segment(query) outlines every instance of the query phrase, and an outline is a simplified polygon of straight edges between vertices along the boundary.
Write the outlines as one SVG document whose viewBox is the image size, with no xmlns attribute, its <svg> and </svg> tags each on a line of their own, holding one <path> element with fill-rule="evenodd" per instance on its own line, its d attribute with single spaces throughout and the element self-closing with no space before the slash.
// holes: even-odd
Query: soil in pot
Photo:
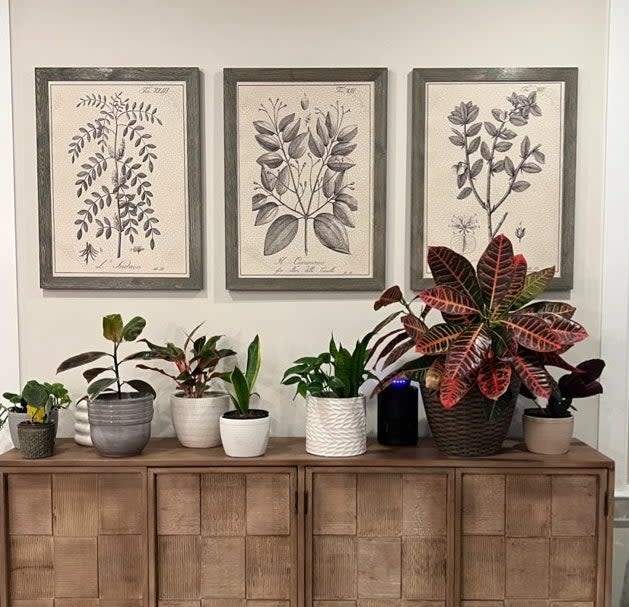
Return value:
<svg viewBox="0 0 629 607">
<path fill-rule="evenodd" d="M 547 455 L 557 455 L 566 453 L 569 449 L 573 434 L 574 420 L 572 414 L 565 417 L 549 417 L 543 409 L 535 408 L 529 408 L 524 411 L 523 418 L 523 433 L 526 446 L 530 452 Z"/>
<path fill-rule="evenodd" d="M 264 455 L 267 447 L 270 430 L 270 416 L 268 411 L 259 409 L 250 409 L 247 413 L 243 414 L 235 410 L 224 413 L 220 419 L 220 431 L 223 448 L 226 454 L 231 457 L 256 457 Z"/>
<path fill-rule="evenodd" d="M 17 430 L 19 438 L 21 451 L 25 459 L 38 459 L 50 457 L 54 454 L 54 448 L 56 436 L 56 427 L 53 422 L 43 423 L 32 423 L 28 421 L 23 421 L 18 424 Z"/>
</svg>

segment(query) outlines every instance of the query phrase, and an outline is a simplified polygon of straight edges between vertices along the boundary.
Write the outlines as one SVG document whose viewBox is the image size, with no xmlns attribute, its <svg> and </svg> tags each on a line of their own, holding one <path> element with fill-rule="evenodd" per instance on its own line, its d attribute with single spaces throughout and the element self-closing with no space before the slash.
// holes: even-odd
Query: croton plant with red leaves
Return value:
<svg viewBox="0 0 629 607">
<path fill-rule="evenodd" d="M 376 310 L 394 303 L 400 304 L 403 309 L 390 315 L 381 325 L 389 323 L 401 315 L 402 327 L 391 331 L 380 337 L 373 350 L 376 361 L 386 368 L 414 349 L 420 356 L 402 365 L 384 378 L 377 391 L 399 377 L 408 377 L 423 382 L 429 388 L 438 389 L 442 406 L 452 409 L 475 385 L 486 398 L 497 401 L 507 390 L 512 381 L 518 379 L 534 396 L 549 399 L 556 383 L 547 370 L 550 365 L 578 373 L 579 371 L 561 357 L 571 346 L 587 337 L 585 328 L 572 319 L 575 308 L 567 303 L 547 301 L 532 301 L 541 295 L 554 275 L 554 267 L 528 273 L 526 259 L 520 254 L 514 255 L 511 241 L 504 235 L 498 235 L 489 244 L 478 261 L 476 271 L 468 260 L 449 248 L 438 246 L 429 247 L 427 259 L 436 286 L 422 291 L 410 301 L 406 300 L 398 286 L 388 288 L 373 305 Z M 429 328 L 424 320 L 431 309 L 441 312 L 442 322 Z M 419 316 L 412 310 L 413 303 L 422 301 L 424 306 Z"/>
</svg>

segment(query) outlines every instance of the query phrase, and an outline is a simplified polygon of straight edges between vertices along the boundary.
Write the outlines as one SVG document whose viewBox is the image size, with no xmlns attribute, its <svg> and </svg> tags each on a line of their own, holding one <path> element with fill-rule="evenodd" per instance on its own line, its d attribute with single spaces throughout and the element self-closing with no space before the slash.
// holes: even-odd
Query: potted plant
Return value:
<svg viewBox="0 0 629 607">
<path fill-rule="evenodd" d="M 283 385 L 296 385 L 296 394 L 306 398 L 306 451 L 311 454 L 330 457 L 362 455 L 366 450 L 366 423 L 365 396 L 359 392 L 366 379 L 378 379 L 366 367 L 370 354 L 368 343 L 375 333 L 371 332 L 362 339 L 357 341 L 352 353 L 341 344 L 337 345 L 333 337 L 330 341 L 328 351 L 313 357 L 304 357 L 294 361 L 293 366 L 287 369 L 282 380 Z"/>
<path fill-rule="evenodd" d="M 525 443 L 528 450 L 534 453 L 547 454 L 562 454 L 568 451 L 573 434 L 574 418 L 569 409 L 575 409 L 572 403 L 574 398 L 583 398 L 601 394 L 604 389 L 598 380 L 605 366 L 604 360 L 598 359 L 591 359 L 578 364 L 571 373 L 563 375 L 555 384 L 545 406 L 539 403 L 537 398 L 526 386 L 522 386 L 521 391 L 523 395 L 535 401 L 538 407 L 525 409 L 523 416 L 523 430 Z"/>
<path fill-rule="evenodd" d="M 138 368 L 158 372 L 175 382 L 177 390 L 171 397 L 171 412 L 177 438 L 184 447 L 199 448 L 208 448 L 220 445 L 219 418 L 229 409 L 230 397 L 224 392 L 210 391 L 210 384 L 221 375 L 216 369 L 221 360 L 235 354 L 232 350 L 216 348 L 221 336 L 203 337 L 194 338 L 202 323 L 189 332 L 181 349 L 170 342 L 163 346 L 156 345 L 145 339 L 141 340 L 150 348 L 143 353 L 146 360 L 155 359 L 169 362 L 176 367 L 176 374 L 143 364 L 137 364 Z"/>
<path fill-rule="evenodd" d="M 230 397 L 236 409 L 224 412 L 220 419 L 220 432 L 223 448 L 226 454 L 231 457 L 256 457 L 264 454 L 267 447 L 270 429 L 270 416 L 268 411 L 249 407 L 253 396 L 259 396 L 254 390 L 261 363 L 259 338 L 257 334 L 248 347 L 246 369 L 244 373 L 237 365 L 231 373 L 225 373 L 220 376 L 230 385 Z"/>
<path fill-rule="evenodd" d="M 438 448 L 446 454 L 461 456 L 486 456 L 500 450 L 510 424 L 521 383 L 536 397 L 549 399 L 555 382 L 547 370 L 549 366 L 573 369 L 561 356 L 574 344 L 588 336 L 586 330 L 572 319 L 575 308 L 564 302 L 532 301 L 542 293 L 555 273 L 552 267 L 529 273 L 523 255 L 514 255 L 511 243 L 504 235 L 498 235 L 489 244 L 479 259 L 476 270 L 467 259 L 447 247 L 429 247 L 427 258 L 436 286 L 422 291 L 411 301 L 406 301 L 398 286 L 387 289 L 375 304 L 375 309 L 394 303 L 401 304 L 403 309 L 385 319 L 385 324 L 401 314 L 403 327 L 383 335 L 379 344 L 382 348 L 379 357 L 387 368 L 404 354 L 413 350 L 420 355 L 390 372 L 381 384 L 386 386 L 398 376 L 419 380 L 429 425 Z M 441 312 L 442 322 L 429 328 L 424 320 L 431 309 Z M 420 314 L 414 312 L 411 305 L 419 300 L 425 305 Z"/>
<path fill-rule="evenodd" d="M 67 407 L 71 401 L 67 390 L 61 383 L 41 383 L 35 380 L 30 380 L 25 385 L 20 395 L 6 392 L 3 396 L 11 402 L 19 405 L 26 410 L 27 419 L 19 421 L 16 428 L 17 440 L 13 443 L 20 449 L 26 459 L 37 459 L 53 456 L 57 429 L 58 410 Z"/>
<path fill-rule="evenodd" d="M 87 395 L 82 398 L 87 400 L 91 437 L 94 446 L 100 454 L 106 457 L 124 457 L 136 455 L 142 452 L 150 437 L 155 392 L 147 382 L 137 379 L 121 379 L 120 367 L 123 363 L 138 360 L 138 353 L 129 355 L 120 360 L 119 348 L 125 342 L 135 342 L 142 332 L 146 324 L 144 319 L 138 316 L 134 317 L 125 324 L 119 314 L 112 314 L 103 317 L 103 337 L 113 344 L 111 353 L 100 351 L 91 351 L 76 355 L 62 362 L 57 371 L 58 373 L 106 358 L 105 366 L 94 367 L 84 371 L 83 375 L 88 383 Z M 129 387 L 130 391 L 122 390 L 125 385 Z"/>
</svg>

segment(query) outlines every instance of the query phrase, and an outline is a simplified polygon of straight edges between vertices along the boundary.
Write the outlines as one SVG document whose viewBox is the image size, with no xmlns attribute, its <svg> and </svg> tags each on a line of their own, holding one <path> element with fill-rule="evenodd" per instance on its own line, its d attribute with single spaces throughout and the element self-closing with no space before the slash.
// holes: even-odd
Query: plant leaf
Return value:
<svg viewBox="0 0 629 607">
<path fill-rule="evenodd" d="M 279 131 L 283 131 L 294 121 L 295 117 L 295 113 L 291 113 L 283 117 L 280 121 L 278 125 Z"/>
<path fill-rule="evenodd" d="M 387 368 L 397 361 L 405 354 L 410 351 L 414 347 L 415 343 L 413 339 L 407 338 L 407 339 L 396 345 L 386 358 L 382 366 L 383 368 Z"/>
<path fill-rule="evenodd" d="M 272 202 L 270 202 L 263 205 L 258 212 L 255 220 L 254 225 L 258 226 L 270 222 L 274 218 L 277 213 L 279 208 L 277 204 Z"/>
<path fill-rule="evenodd" d="M 523 181 L 516 181 L 512 186 L 512 190 L 515 192 L 522 192 L 529 188 L 530 184 L 529 182 Z"/>
<path fill-rule="evenodd" d="M 261 134 L 265 134 L 270 135 L 274 133 L 273 126 L 269 122 L 265 121 L 254 121 L 253 124 L 254 128 Z"/>
<path fill-rule="evenodd" d="M 348 194 L 344 193 L 336 194 L 335 200 L 343 203 L 347 205 L 352 211 L 356 211 L 358 208 L 358 203 L 356 199 L 352 196 Z"/>
<path fill-rule="evenodd" d="M 529 354 L 515 355 L 511 361 L 513 368 L 524 384 L 534 395 L 543 398 L 548 398 L 552 392 L 553 380 L 545 369 L 539 365 L 535 357 Z"/>
<path fill-rule="evenodd" d="M 332 204 L 333 210 L 333 215 L 346 226 L 351 228 L 355 227 L 355 223 L 350 211 L 348 207 L 341 202 L 336 201 Z"/>
<path fill-rule="evenodd" d="M 525 313 L 530 312 L 555 314 L 571 320 L 576 310 L 574 306 L 564 302 L 542 301 L 538 301 L 520 309 L 519 312 Z"/>
<path fill-rule="evenodd" d="M 289 156 L 294 159 L 298 159 L 304 155 L 307 149 L 307 131 L 299 134 L 291 141 L 289 145 L 288 152 Z"/>
<path fill-rule="evenodd" d="M 318 136 L 314 133 L 310 132 L 308 139 L 308 147 L 313 155 L 318 158 L 322 158 L 325 152 L 325 149 L 321 141 Z"/>
<path fill-rule="evenodd" d="M 561 347 L 562 343 L 559 338 L 543 319 L 533 314 L 522 314 L 518 313 L 512 315 L 501 321 L 502 325 L 508 328 L 508 329 L 518 344 L 536 352 L 543 352 L 556 351 Z"/>
<path fill-rule="evenodd" d="M 395 285 L 386 289 L 380 296 L 373 306 L 376 311 L 380 309 L 385 306 L 395 303 L 399 302 L 403 299 L 403 295 L 399 286 Z"/>
<path fill-rule="evenodd" d="M 256 140 L 263 149 L 273 152 L 277 151 L 280 147 L 277 141 L 275 136 L 266 134 L 259 134 L 255 136 Z"/>
<path fill-rule="evenodd" d="M 422 320 L 413 314 L 404 315 L 401 320 L 407 335 L 415 342 L 428 331 L 428 328 Z"/>
<path fill-rule="evenodd" d="M 358 131 L 358 127 L 355 125 L 351 125 L 345 127 L 340 130 L 338 135 L 337 140 L 342 143 L 346 143 L 352 140 L 356 135 Z M 332 133 L 330 136 L 333 137 Z"/>
<path fill-rule="evenodd" d="M 112 356 L 106 352 L 94 351 L 90 352 L 87 352 L 73 356 L 67 359 L 60 364 L 56 372 L 58 373 L 87 364 L 106 356 Z"/>
<path fill-rule="evenodd" d="M 283 132 L 283 138 L 285 142 L 290 142 L 296 138 L 299 133 L 299 129 L 301 125 L 301 119 L 297 119 L 288 126 Z"/>
<path fill-rule="evenodd" d="M 246 413 L 249 408 L 250 394 L 246 378 L 240 369 L 237 367 L 231 372 L 230 381 L 233 387 L 232 400 L 237 409 L 242 413 Z"/>
<path fill-rule="evenodd" d="M 349 242 L 347 232 L 345 227 L 334 215 L 327 213 L 321 213 L 313 219 L 313 226 L 315 234 L 323 246 L 340 253 L 349 254 Z"/>
<path fill-rule="evenodd" d="M 141 317 L 135 316 L 125 324 L 122 330 L 122 339 L 125 341 L 135 341 L 143 331 L 146 325 L 146 321 Z"/>
<path fill-rule="evenodd" d="M 416 340 L 416 352 L 427 355 L 433 355 L 447 352 L 452 342 L 459 337 L 463 329 L 463 327 L 446 323 L 442 323 L 433 326 Z"/>
<path fill-rule="evenodd" d="M 49 394 L 45 387 L 35 380 L 30 380 L 25 385 L 22 391 L 22 399 L 28 404 L 39 408 L 45 406 L 49 398 Z"/>
<path fill-rule="evenodd" d="M 260 368 L 261 364 L 260 351 L 260 342 L 259 337 L 257 334 L 248 347 L 247 358 L 247 362 L 245 376 L 250 392 L 253 392 Z"/>
<path fill-rule="evenodd" d="M 518 254 L 513 257 L 513 273 L 512 273 L 509 286 L 504 296 L 493 312 L 492 316 L 495 320 L 507 312 L 511 307 L 514 301 L 522 291 L 526 279 L 527 269 L 527 262 L 523 255 Z"/>
<path fill-rule="evenodd" d="M 276 152 L 269 152 L 264 154 L 257 159 L 257 163 L 268 167 L 272 169 L 278 167 L 282 164 L 284 160 L 280 154 Z"/>
<path fill-rule="evenodd" d="M 464 293 L 452 287 L 440 285 L 421 291 L 418 295 L 421 300 L 429 306 L 442 312 L 459 316 L 474 315 L 479 313 L 478 308 L 472 299 Z"/>
<path fill-rule="evenodd" d="M 445 409 L 450 409 L 453 407 L 468 393 L 474 382 L 472 377 L 468 376 L 458 377 L 444 376 L 441 380 L 439 391 L 440 402 Z"/>
<path fill-rule="evenodd" d="M 492 357 L 486 359 L 481 365 L 477 377 L 477 384 L 482 394 L 486 397 L 492 400 L 496 400 L 505 393 L 510 384 L 512 372 L 512 366 L 507 362 Z"/>
<path fill-rule="evenodd" d="M 326 198 L 330 198 L 334 193 L 334 183 L 337 174 L 328 168 L 327 167 L 324 176 L 322 186 L 323 193 Z"/>
<path fill-rule="evenodd" d="M 259 194 L 255 194 L 252 198 L 252 209 L 253 211 L 257 211 L 262 207 L 265 202 L 267 198 L 265 194 L 257 193 Z"/>
<path fill-rule="evenodd" d="M 334 171 L 339 172 L 343 172 L 353 167 L 354 163 L 348 158 L 341 156 L 331 156 L 327 162 L 327 166 Z"/>
<path fill-rule="evenodd" d="M 88 383 L 92 382 L 97 376 L 105 372 L 113 369 L 113 367 L 101 367 L 99 368 L 94 368 L 85 370 L 82 374 L 85 379 Z"/>
<path fill-rule="evenodd" d="M 548 313 L 540 313 L 540 317 L 547 322 L 550 327 L 558 338 L 561 343 L 565 345 L 573 345 L 585 339 L 588 335 L 586 329 L 580 324 L 575 321 L 566 318 L 556 314 Z"/>
<path fill-rule="evenodd" d="M 452 343 L 447 353 L 445 366 L 446 376 L 450 378 L 472 377 L 487 354 L 491 347 L 491 338 L 483 324 L 478 324 L 466 328 Z"/>
<path fill-rule="evenodd" d="M 115 343 L 119 343 L 122 339 L 123 321 L 120 314 L 113 314 L 104 316 L 102 321 L 103 329 L 103 335 L 106 339 Z"/>
<path fill-rule="evenodd" d="M 498 234 L 488 245 L 478 261 L 477 268 L 478 279 L 484 299 L 490 310 L 494 311 L 509 289 L 514 267 L 514 258 L 512 245 L 508 238 L 502 234 Z"/>
<path fill-rule="evenodd" d="M 296 235 L 298 230 L 298 219 L 293 215 L 285 214 L 274 220 L 269 227 L 265 238 L 264 247 L 264 255 L 272 255 L 284 249 L 292 242 Z"/>
<path fill-rule="evenodd" d="M 151 385 L 146 382 L 142 380 L 137 379 L 134 379 L 123 382 L 130 386 L 140 394 L 151 394 L 155 399 L 156 395 L 155 391 Z"/>
<path fill-rule="evenodd" d="M 446 247 L 438 246 L 430 246 L 428 250 L 427 260 L 434 279 L 437 285 L 449 286 L 462 292 L 475 302 L 478 306 L 482 305 L 482 299 L 474 268 L 468 260 L 454 251 Z"/>
<path fill-rule="evenodd" d="M 346 156 L 353 152 L 357 145 L 349 143 L 337 143 L 332 147 L 331 154 L 338 156 Z"/>
<path fill-rule="evenodd" d="M 373 391 L 371 397 L 375 396 L 389 385 L 396 379 L 412 377 L 417 380 L 420 381 L 429 369 L 435 357 L 427 356 L 423 356 L 407 362 L 397 369 L 393 371 L 383 378 Z"/>
<path fill-rule="evenodd" d="M 97 380 L 90 384 L 87 389 L 88 396 L 92 400 L 94 399 L 116 382 L 116 378 L 103 378 L 98 380 Z"/>
<path fill-rule="evenodd" d="M 522 307 L 540 295 L 545 289 L 555 274 L 555 267 L 553 266 L 528 274 L 525 280 L 524 287 L 510 308 L 516 310 Z"/>
</svg>

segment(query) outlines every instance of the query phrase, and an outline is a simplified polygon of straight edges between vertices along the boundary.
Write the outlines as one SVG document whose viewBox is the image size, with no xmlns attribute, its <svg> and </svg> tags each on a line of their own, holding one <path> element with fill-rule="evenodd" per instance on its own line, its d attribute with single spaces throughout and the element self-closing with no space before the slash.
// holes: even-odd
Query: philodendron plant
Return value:
<svg viewBox="0 0 629 607">
<path fill-rule="evenodd" d="M 221 378 L 230 385 L 229 394 L 236 409 L 236 412 L 229 412 L 229 416 L 243 419 L 259 417 L 269 415 L 266 411 L 250 408 L 252 396 L 260 396 L 254 390 L 261 364 L 260 347 L 259 337 L 257 334 L 248 347 L 246 367 L 244 373 L 237 365 L 231 372 L 221 374 Z"/>
<path fill-rule="evenodd" d="M 553 366 L 572 371 L 576 369 L 561 357 L 571 346 L 587 337 L 586 329 L 572 319 L 575 308 L 565 302 L 532 301 L 542 294 L 556 272 L 553 266 L 528 274 L 526 259 L 521 255 L 514 255 L 511 243 L 505 235 L 497 235 L 489 244 L 479 259 L 476 270 L 467 259 L 447 247 L 429 246 L 427 258 L 436 286 L 422 291 L 410 302 L 404 299 L 398 286 L 387 289 L 376 303 L 375 309 L 394 303 L 401 304 L 403 309 L 384 320 L 389 322 L 401 313 L 403 327 L 383 336 L 384 366 L 392 365 L 404 354 L 413 350 L 420 355 L 389 373 L 381 385 L 386 385 L 397 377 L 406 376 L 423 382 L 427 387 L 438 391 L 443 408 L 453 408 L 475 385 L 486 398 L 499 404 L 501 396 L 507 392 L 512 380 L 517 379 L 535 396 L 546 399 L 551 396 L 556 383 L 545 367 Z M 442 322 L 429 328 L 424 321 L 431 308 L 441 312 Z M 412 303 L 421 300 L 425 306 L 419 315 L 412 310 Z"/>
<path fill-rule="evenodd" d="M 12 406 L 4 409 L 5 412 L 14 411 L 18 411 L 27 413 L 33 423 L 48 423 L 54 410 L 65 408 L 70 404 L 71 400 L 67 389 L 60 383 L 41 383 L 35 380 L 30 380 L 25 385 L 20 394 L 6 392 L 2 396 L 10 402 Z M 6 416 L 0 420 L 0 428 L 6 419 Z"/>
<path fill-rule="evenodd" d="M 284 374 L 282 384 L 296 386 L 296 394 L 305 398 L 308 394 L 317 397 L 351 398 L 360 396 L 359 390 L 368 379 L 379 379 L 366 368 L 371 352 L 367 346 L 375 333 L 371 332 L 355 343 L 352 353 L 339 342 L 338 346 L 333 336 L 330 341 L 328 351 L 322 353 L 317 356 L 298 358 Z"/>
<path fill-rule="evenodd" d="M 155 396 L 155 392 L 151 385 L 141 379 L 121 379 L 120 367 L 123 363 L 143 359 L 143 352 L 131 354 L 120 360 L 119 349 L 124 342 L 135 342 L 144 329 L 146 322 L 142 317 L 135 316 L 125 324 L 120 314 L 112 314 L 103 317 L 102 324 L 104 338 L 112 343 L 112 352 L 96 351 L 90 351 L 70 357 L 59 365 L 57 373 L 88 364 L 106 358 L 105 366 L 93 367 L 84 371 L 83 375 L 88 383 L 87 394 L 83 399 L 93 400 L 104 394 L 115 394 L 119 400 L 124 397 L 123 386 L 127 385 L 138 393 Z"/>
<path fill-rule="evenodd" d="M 235 355 L 233 350 L 216 348 L 222 336 L 214 336 L 210 337 L 202 336 L 194 338 L 195 334 L 204 323 L 200 323 L 188 334 L 182 348 L 169 342 L 162 346 L 154 344 L 146 339 L 139 340 L 148 345 L 148 350 L 135 354 L 135 358 L 147 360 L 163 360 L 176 366 L 177 374 L 170 373 L 162 369 L 138 363 L 137 368 L 158 372 L 174 381 L 181 396 L 188 398 L 202 398 L 208 390 L 211 382 L 224 375 L 216 370 L 222 359 Z"/>
</svg>

